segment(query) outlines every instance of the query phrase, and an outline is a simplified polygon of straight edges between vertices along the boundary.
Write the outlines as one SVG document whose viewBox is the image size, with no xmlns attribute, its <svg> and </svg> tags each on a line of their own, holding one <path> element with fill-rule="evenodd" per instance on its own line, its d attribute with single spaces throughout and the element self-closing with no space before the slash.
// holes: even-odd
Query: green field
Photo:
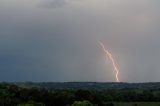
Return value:
<svg viewBox="0 0 160 106">
<path fill-rule="evenodd" d="M 160 102 L 130 102 L 128 103 L 114 103 L 114 106 L 160 106 Z"/>
</svg>

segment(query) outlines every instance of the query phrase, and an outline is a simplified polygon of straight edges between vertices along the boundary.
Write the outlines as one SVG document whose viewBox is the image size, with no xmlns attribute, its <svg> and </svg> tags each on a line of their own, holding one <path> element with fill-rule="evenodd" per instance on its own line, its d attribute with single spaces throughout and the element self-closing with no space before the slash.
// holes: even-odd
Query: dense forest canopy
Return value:
<svg viewBox="0 0 160 106">
<path fill-rule="evenodd" d="M 152 83 L 130 84 L 126 84 L 126 86 L 130 86 L 131 87 L 126 87 L 123 89 L 117 89 L 118 85 L 120 87 L 121 84 L 115 83 L 85 83 L 81 82 L 73 83 L 33 83 L 29 82 L 31 83 L 23 83 L 23 87 L 21 83 L 1 83 L 0 86 L 0 106 L 52 106 L 82 106 L 79 104 L 86 104 L 86 106 L 92 106 L 96 105 L 101 106 L 110 106 L 115 105 L 112 103 L 119 102 L 160 102 L 160 94 L 159 83 Z M 98 87 L 104 86 L 106 87 L 108 84 L 108 88 L 112 85 L 112 89 L 101 89 Z M 96 87 L 94 86 L 93 88 L 87 86 L 92 86 L 95 84 L 99 84 L 99 86 L 97 86 L 97 90 Z M 61 88 L 54 88 L 53 85 L 55 86 L 55 84 L 59 87 L 61 84 Z M 43 86 L 45 85 L 49 85 L 47 87 Z M 123 86 L 126 83 L 122 83 Z M 139 85 L 139 86 L 135 88 L 135 86 Z M 62 88 L 62 84 L 63 86 L 65 88 Z M 115 86 L 117 88 L 113 89 Z M 72 89 L 71 87 L 72 84 Z M 157 89 L 156 87 L 157 84 Z M 67 88 L 68 85 L 68 90 Z"/>
</svg>

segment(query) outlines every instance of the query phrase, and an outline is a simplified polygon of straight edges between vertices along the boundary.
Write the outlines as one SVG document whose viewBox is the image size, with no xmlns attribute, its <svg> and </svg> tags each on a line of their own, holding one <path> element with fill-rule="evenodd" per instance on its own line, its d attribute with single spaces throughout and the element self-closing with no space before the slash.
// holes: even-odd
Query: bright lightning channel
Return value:
<svg viewBox="0 0 160 106">
<path fill-rule="evenodd" d="M 103 50 L 106 54 L 106 58 L 107 58 L 107 56 L 112 63 L 112 67 L 113 65 L 114 70 L 116 73 L 115 77 L 116 75 L 116 81 L 119 82 L 120 82 L 118 75 L 119 75 L 119 70 L 117 66 L 116 67 L 116 63 L 115 60 L 114 60 L 112 55 L 105 47 L 103 43 L 99 41 L 99 43 L 101 46 Z"/>
</svg>

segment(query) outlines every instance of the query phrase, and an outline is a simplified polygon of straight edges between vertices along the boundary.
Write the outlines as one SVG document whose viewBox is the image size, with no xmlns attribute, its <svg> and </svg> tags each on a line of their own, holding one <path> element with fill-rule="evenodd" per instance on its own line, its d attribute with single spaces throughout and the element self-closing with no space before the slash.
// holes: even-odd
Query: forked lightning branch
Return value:
<svg viewBox="0 0 160 106">
<path fill-rule="evenodd" d="M 102 42 L 99 42 L 99 43 L 101 46 L 106 55 L 107 60 L 109 57 L 109 59 L 112 63 L 113 68 L 115 72 L 116 80 L 118 82 L 120 82 L 119 78 L 118 74 L 119 76 L 119 70 L 113 57 L 111 53 L 107 50 Z"/>
</svg>

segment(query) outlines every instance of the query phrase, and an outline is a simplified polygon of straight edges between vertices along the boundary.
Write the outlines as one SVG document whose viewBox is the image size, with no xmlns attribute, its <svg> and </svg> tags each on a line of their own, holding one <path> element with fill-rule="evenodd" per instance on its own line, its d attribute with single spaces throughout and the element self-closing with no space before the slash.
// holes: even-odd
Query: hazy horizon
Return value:
<svg viewBox="0 0 160 106">
<path fill-rule="evenodd" d="M 119 69 L 120 69 L 119 78 L 121 82 L 160 82 L 160 72 L 159 68 L 160 64 L 160 19 L 159 21 L 160 15 L 159 10 L 160 0 L 83 0 L 0 0 L 0 68 L 0 81 L 23 82 L 23 81 L 44 82 L 71 82 L 76 81 L 85 82 L 115 82 L 115 75 L 110 61 L 106 60 L 104 52 L 98 42 L 99 41 L 103 42 L 105 46 L 113 55 L 117 62 Z"/>
</svg>

